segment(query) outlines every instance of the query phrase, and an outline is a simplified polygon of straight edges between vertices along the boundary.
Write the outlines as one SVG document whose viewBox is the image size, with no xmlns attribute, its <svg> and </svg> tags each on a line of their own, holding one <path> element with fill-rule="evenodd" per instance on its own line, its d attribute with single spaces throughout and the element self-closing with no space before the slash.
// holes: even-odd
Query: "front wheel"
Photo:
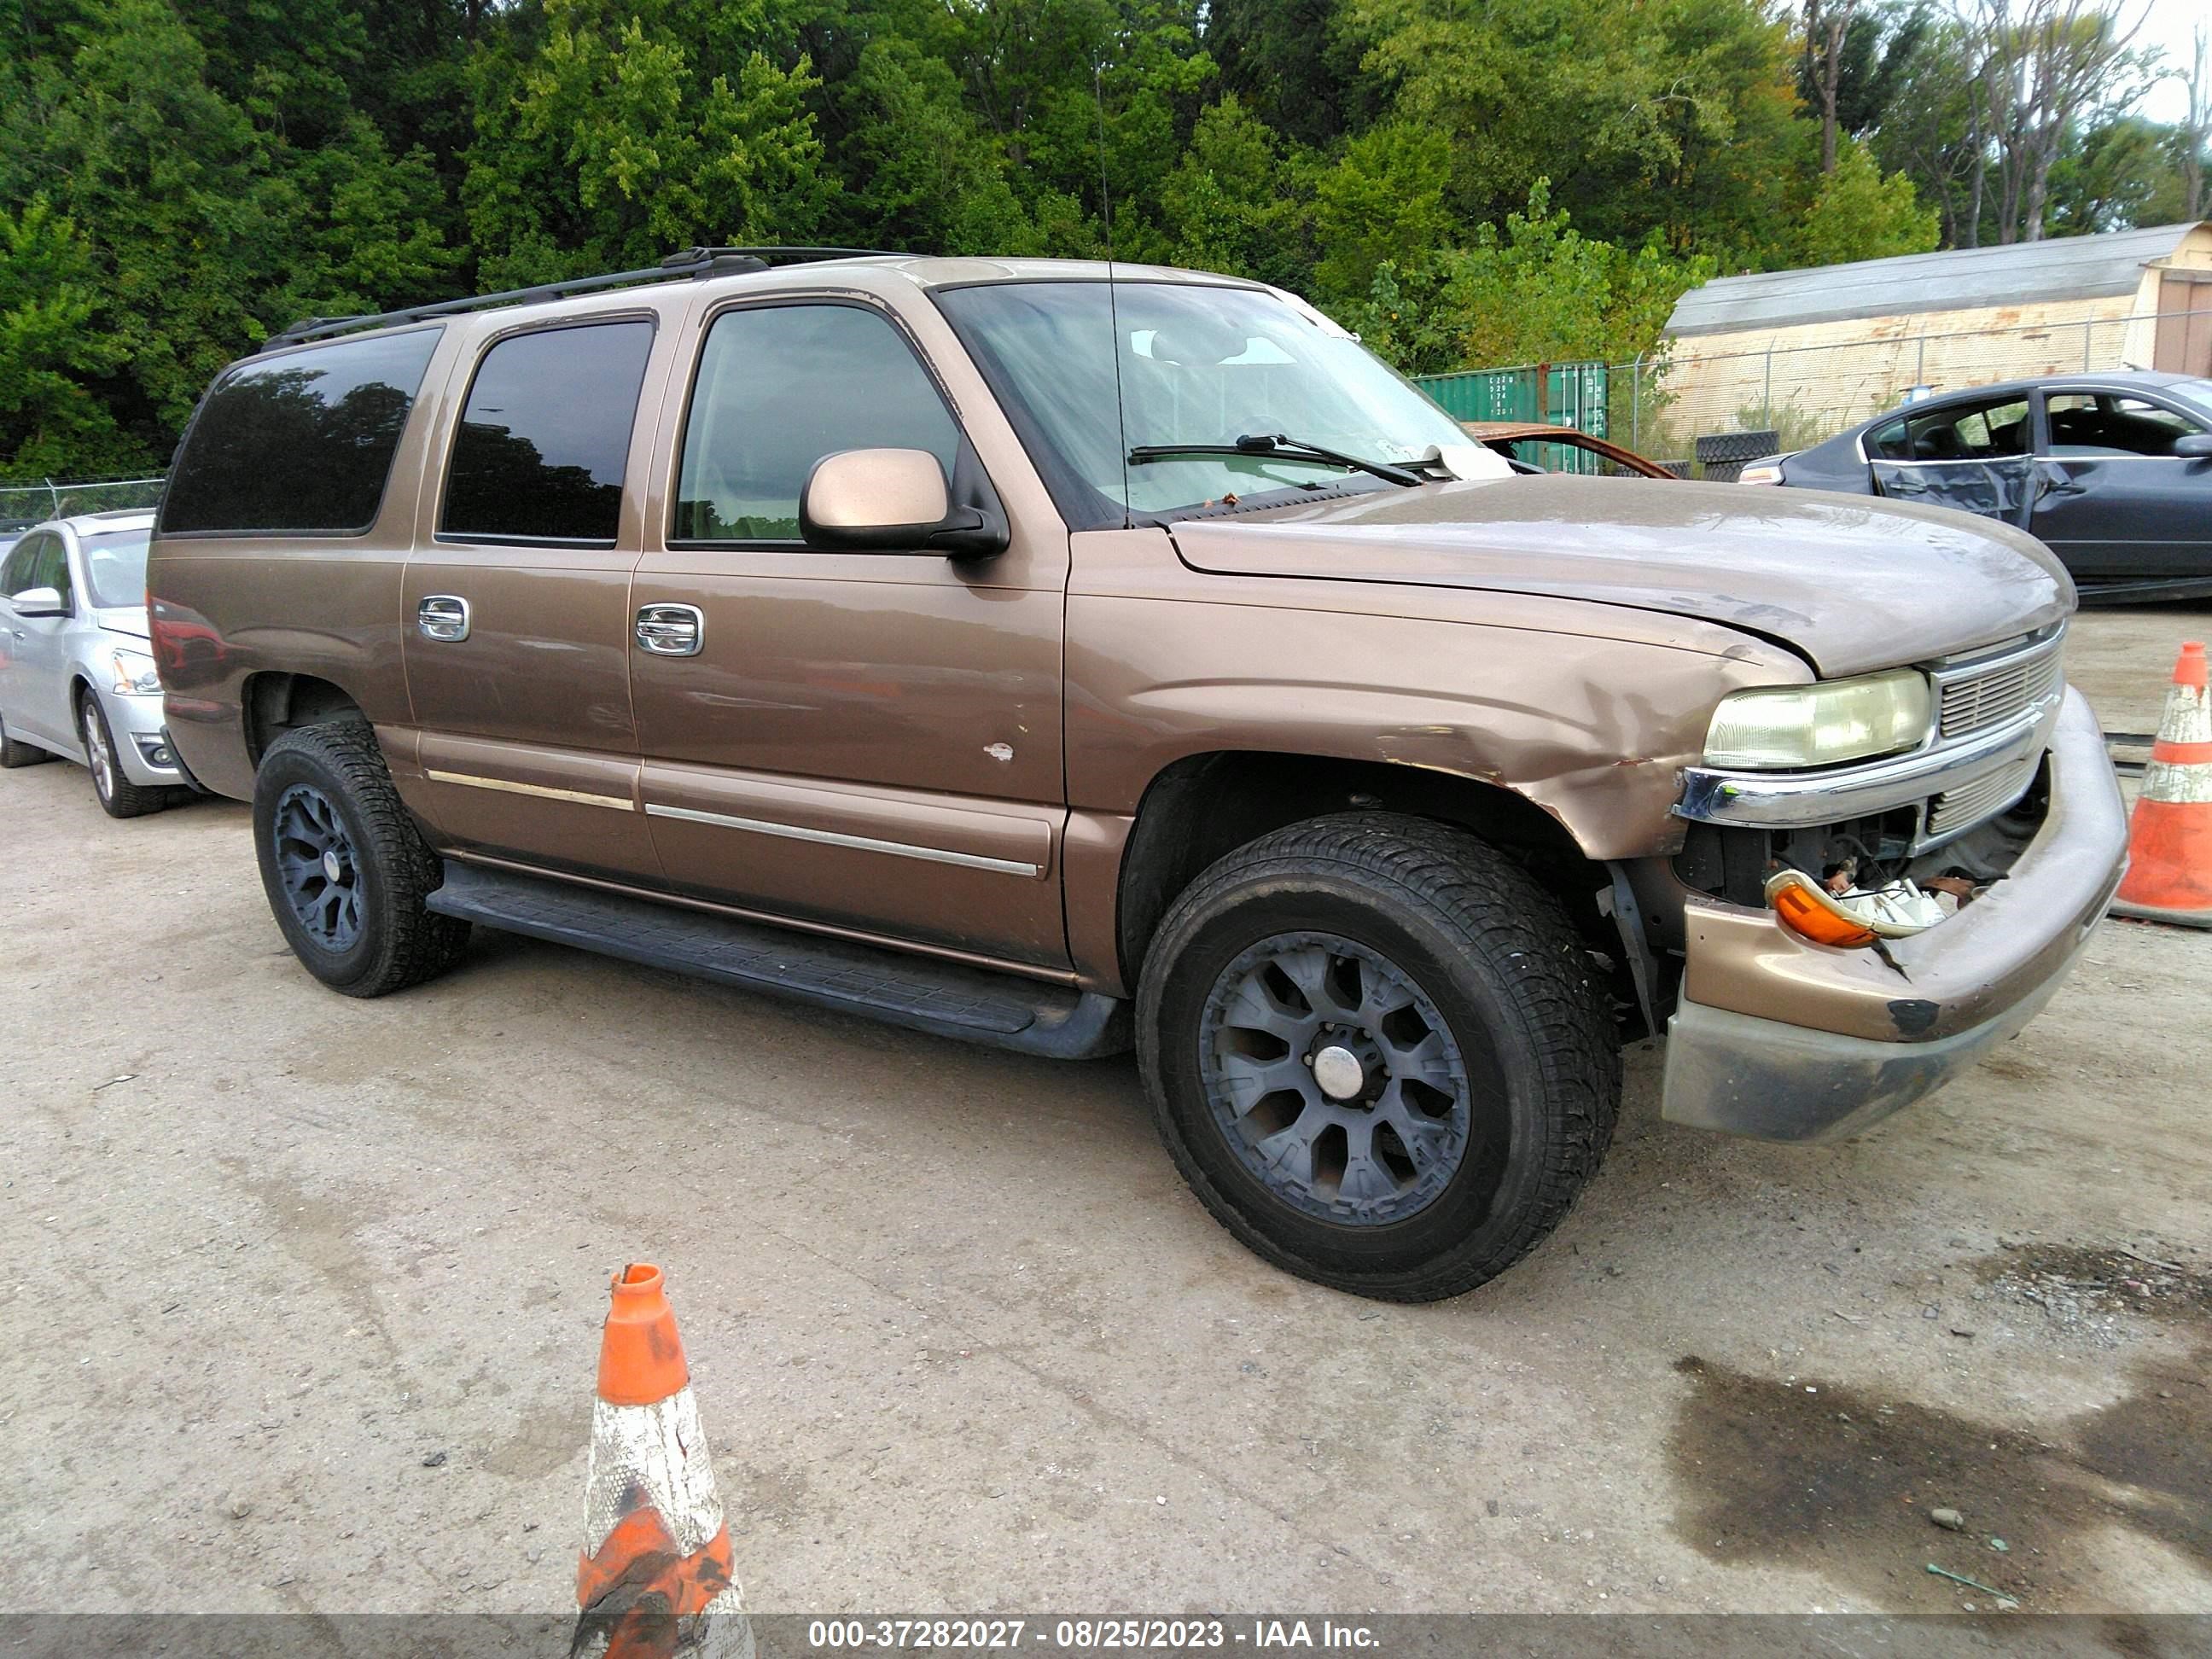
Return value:
<svg viewBox="0 0 2212 1659">
<path fill-rule="evenodd" d="M 1620 1049 L 1586 951 L 1557 901 L 1495 849 L 1462 830 L 1386 814 L 1357 814 L 1314 820 L 1262 838 L 1212 866 L 1174 904 L 1146 957 L 1139 997 L 1139 1060 L 1159 1130 L 1180 1170 L 1213 1215 L 1261 1255 L 1307 1278 L 1364 1296 L 1417 1303 L 1459 1295 L 1504 1271 L 1551 1232 L 1596 1170 L 1611 1137 L 1620 1093 Z"/>
<path fill-rule="evenodd" d="M 81 693 L 78 709 L 79 732 L 97 799 L 103 810 L 112 817 L 130 818 L 159 811 L 167 805 L 167 793 L 161 787 L 136 785 L 124 772 L 111 728 L 95 694 L 88 689 Z"/>
<path fill-rule="evenodd" d="M 325 984 L 348 995 L 373 998 L 422 981 L 449 967 L 465 948 L 469 924 L 428 911 L 424 901 L 442 880 L 442 866 L 401 803 L 369 726 L 346 721 L 287 731 L 270 745 L 257 770 L 253 810 L 256 848 L 266 895 L 279 927 L 303 965 Z"/>
</svg>

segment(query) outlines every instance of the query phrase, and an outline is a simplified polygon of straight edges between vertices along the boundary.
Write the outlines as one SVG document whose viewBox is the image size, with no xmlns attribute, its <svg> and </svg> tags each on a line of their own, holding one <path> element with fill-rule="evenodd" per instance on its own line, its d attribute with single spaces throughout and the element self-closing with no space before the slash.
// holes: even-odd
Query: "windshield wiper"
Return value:
<svg viewBox="0 0 2212 1659">
<path fill-rule="evenodd" d="M 1292 439 L 1286 434 L 1255 434 L 1240 435 L 1233 445 L 1166 444 L 1135 446 L 1127 453 L 1131 465 L 1186 455 L 1271 456 L 1290 460 L 1318 462 L 1364 472 L 1400 486 L 1412 487 L 1429 481 L 1407 468 L 1360 458 Z"/>
</svg>

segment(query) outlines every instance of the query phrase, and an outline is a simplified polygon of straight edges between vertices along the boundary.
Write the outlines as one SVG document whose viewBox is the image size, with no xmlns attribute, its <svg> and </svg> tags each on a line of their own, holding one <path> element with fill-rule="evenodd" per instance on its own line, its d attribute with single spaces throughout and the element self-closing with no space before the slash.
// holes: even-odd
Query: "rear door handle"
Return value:
<svg viewBox="0 0 2212 1659">
<path fill-rule="evenodd" d="M 470 603 L 457 595 L 428 595 L 419 602 L 417 611 L 418 630 L 427 639 L 444 642 L 460 641 L 469 637 L 471 620 Z"/>
<path fill-rule="evenodd" d="M 703 647 L 703 613 L 696 606 L 677 604 L 656 604 L 641 606 L 636 613 L 635 632 L 639 646 L 649 653 L 667 656 L 697 655 Z"/>
</svg>

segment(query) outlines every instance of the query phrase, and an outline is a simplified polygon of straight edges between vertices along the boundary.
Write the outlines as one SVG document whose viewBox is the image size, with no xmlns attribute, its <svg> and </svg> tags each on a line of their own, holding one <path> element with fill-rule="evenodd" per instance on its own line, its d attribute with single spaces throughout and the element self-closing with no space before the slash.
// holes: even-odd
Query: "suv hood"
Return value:
<svg viewBox="0 0 2212 1659">
<path fill-rule="evenodd" d="M 1523 475 L 1508 478 L 1451 483 L 1177 521 L 1170 527 L 1182 560 L 1198 571 L 1431 586 L 1538 595 L 1626 606 L 1719 623 L 1789 645 L 1826 678 L 1929 659 L 2021 635 L 2062 618 L 2074 609 L 2074 588 L 2063 568 L 2041 544 L 2016 529 L 1959 513 L 1845 495 L 1723 484 Z"/>
</svg>

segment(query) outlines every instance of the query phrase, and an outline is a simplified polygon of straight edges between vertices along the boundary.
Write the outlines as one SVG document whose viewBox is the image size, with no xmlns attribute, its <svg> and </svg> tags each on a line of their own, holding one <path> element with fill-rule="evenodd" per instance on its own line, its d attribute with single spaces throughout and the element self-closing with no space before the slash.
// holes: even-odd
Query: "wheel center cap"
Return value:
<svg viewBox="0 0 2212 1659">
<path fill-rule="evenodd" d="M 1323 1091 L 1334 1100 L 1348 1100 L 1360 1094 L 1365 1085 L 1365 1072 L 1358 1056 L 1342 1046 L 1330 1045 L 1321 1049 L 1315 1054 L 1312 1070 L 1316 1080 Z"/>
<path fill-rule="evenodd" d="M 322 867 L 326 878 L 334 885 L 341 881 L 343 874 L 343 866 L 336 850 L 325 850 L 322 857 Z"/>
</svg>

